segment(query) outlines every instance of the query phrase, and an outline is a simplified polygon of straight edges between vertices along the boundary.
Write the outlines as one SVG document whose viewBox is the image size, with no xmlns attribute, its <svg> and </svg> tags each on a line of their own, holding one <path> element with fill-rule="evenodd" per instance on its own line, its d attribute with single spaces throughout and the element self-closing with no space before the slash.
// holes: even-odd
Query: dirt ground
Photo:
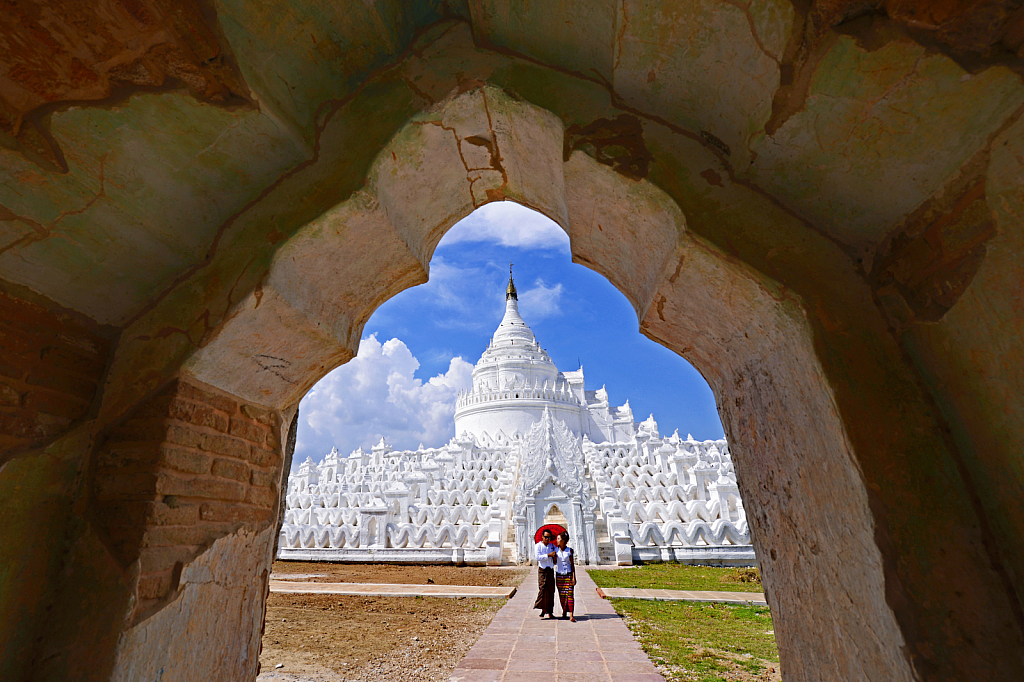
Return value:
<svg viewBox="0 0 1024 682">
<path fill-rule="evenodd" d="M 432 566 L 412 565 L 364 564 L 347 564 L 316 562 L 275 561 L 272 568 L 272 579 L 290 580 L 303 579 L 315 582 L 339 582 L 417 584 L 425 584 L 431 581 L 435 584 L 489 586 L 516 586 L 521 582 L 527 570 L 513 567 L 475 567 L 444 565 Z M 303 578 L 297 576 L 317 576 Z"/>
<path fill-rule="evenodd" d="M 466 599 L 411 597 L 358 597 L 325 595 L 276 594 L 269 595 L 264 636 L 262 642 L 260 682 L 341 682 L 397 680 L 420 682 L 445 680 L 486 628 L 495 613 L 506 603 L 506 599 Z M 295 562 L 274 562 L 273 577 L 286 580 L 291 575 L 316 582 L 358 582 L 383 583 L 506 586 L 519 585 L 526 573 L 526 569 L 426 566 L 354 565 Z M 318 575 L 323 577 L 302 578 L 295 574 Z"/>
</svg>

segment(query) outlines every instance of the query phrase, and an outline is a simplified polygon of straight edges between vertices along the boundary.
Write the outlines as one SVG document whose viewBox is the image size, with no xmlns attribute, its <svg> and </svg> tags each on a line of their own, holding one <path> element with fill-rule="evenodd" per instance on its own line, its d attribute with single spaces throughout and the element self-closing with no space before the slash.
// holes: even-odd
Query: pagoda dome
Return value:
<svg viewBox="0 0 1024 682">
<path fill-rule="evenodd" d="M 538 344 L 532 331 L 520 315 L 518 307 L 518 298 L 511 272 L 506 291 L 505 313 L 489 344 L 474 369 L 473 374 L 474 389 L 489 386 L 501 388 L 512 385 L 521 386 L 556 382 L 560 374 L 548 355 Z"/>
<path fill-rule="evenodd" d="M 518 308 L 518 298 L 511 272 L 506 291 L 506 310 L 503 318 L 492 338 L 492 346 L 503 348 L 513 346 L 517 341 L 523 344 L 538 345 L 532 331 L 520 315 Z"/>
<path fill-rule="evenodd" d="M 472 374 L 473 387 L 459 396 L 455 410 L 456 433 L 468 432 L 478 438 L 495 438 L 499 431 L 525 433 L 541 416 L 546 407 L 578 433 L 582 430 L 585 407 L 566 379 L 558 370 L 546 351 L 540 347 L 532 331 L 520 315 L 518 307 L 518 295 L 510 272 L 505 299 L 505 313 L 488 346 L 474 367 Z"/>
</svg>

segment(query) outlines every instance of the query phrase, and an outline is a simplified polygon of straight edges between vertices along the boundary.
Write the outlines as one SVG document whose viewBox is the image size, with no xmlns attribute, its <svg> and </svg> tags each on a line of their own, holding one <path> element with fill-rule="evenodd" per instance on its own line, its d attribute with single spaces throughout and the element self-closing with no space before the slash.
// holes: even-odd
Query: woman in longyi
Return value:
<svg viewBox="0 0 1024 682">
<path fill-rule="evenodd" d="M 569 536 L 568 532 L 563 531 L 556 538 L 557 547 L 555 551 L 555 583 L 562 610 L 562 618 L 569 617 L 570 622 L 576 622 L 574 615 L 574 587 L 576 583 L 573 548 L 568 547 Z"/>
</svg>

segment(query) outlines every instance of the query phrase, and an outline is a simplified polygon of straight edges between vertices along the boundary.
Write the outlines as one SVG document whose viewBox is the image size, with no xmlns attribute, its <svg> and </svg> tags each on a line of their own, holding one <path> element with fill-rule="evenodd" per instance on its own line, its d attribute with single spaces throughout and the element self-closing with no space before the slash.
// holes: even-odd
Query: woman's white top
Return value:
<svg viewBox="0 0 1024 682">
<path fill-rule="evenodd" d="M 556 549 L 556 561 L 555 572 L 561 574 L 567 574 L 573 571 L 572 553 L 573 551 L 571 547 L 567 547 L 563 549 L 560 548 Z"/>
<path fill-rule="evenodd" d="M 553 568 L 555 563 L 553 559 L 547 556 L 547 554 L 557 549 L 554 544 L 548 544 L 541 541 L 536 544 L 536 551 L 535 555 L 538 567 L 543 569 L 546 568 Z"/>
</svg>

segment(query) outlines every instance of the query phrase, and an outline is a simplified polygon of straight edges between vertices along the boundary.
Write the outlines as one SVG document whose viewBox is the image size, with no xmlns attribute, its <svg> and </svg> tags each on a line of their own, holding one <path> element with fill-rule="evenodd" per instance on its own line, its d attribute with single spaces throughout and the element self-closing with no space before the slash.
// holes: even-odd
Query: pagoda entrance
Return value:
<svg viewBox="0 0 1024 682">
<path fill-rule="evenodd" d="M 580 439 L 546 409 L 541 420 L 532 425 L 522 442 L 513 508 L 518 563 L 533 563 L 534 534 L 539 527 L 547 523 L 558 523 L 566 528 L 570 535 L 570 541 L 582 563 L 597 564 L 599 560 L 595 524 L 596 499 L 584 474 L 584 462 Z"/>
<path fill-rule="evenodd" d="M 542 525 L 555 524 L 560 525 L 568 529 L 568 519 L 558 506 L 557 504 L 552 504 L 545 514 Z"/>
</svg>

